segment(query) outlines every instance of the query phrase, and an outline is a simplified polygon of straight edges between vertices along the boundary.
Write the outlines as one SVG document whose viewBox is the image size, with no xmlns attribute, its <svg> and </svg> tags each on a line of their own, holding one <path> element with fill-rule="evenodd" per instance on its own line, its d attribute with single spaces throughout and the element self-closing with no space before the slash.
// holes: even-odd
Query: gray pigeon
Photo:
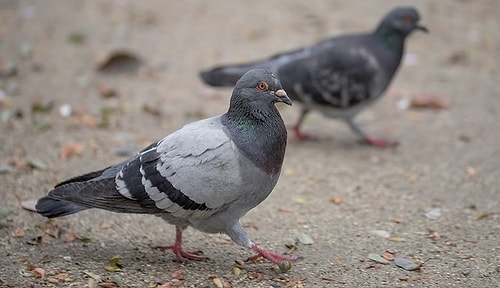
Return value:
<svg viewBox="0 0 500 288">
<path fill-rule="evenodd" d="M 225 233 L 236 243 L 257 252 L 253 259 L 262 256 L 277 264 L 287 261 L 294 261 L 296 257 L 271 252 L 251 241 L 239 221 L 241 217 L 264 200 L 271 193 L 279 178 L 285 151 L 287 138 L 286 128 L 275 104 L 281 102 L 292 104 L 277 78 L 269 70 L 255 69 L 244 74 L 235 86 L 227 113 L 189 124 L 149 146 L 133 157 L 113 166 L 70 179 L 59 184 L 37 203 L 36 210 L 42 215 L 50 218 L 72 214 L 90 208 L 98 208 L 116 212 L 148 214 L 159 216 L 176 227 L 176 239 L 173 245 L 160 248 L 173 250 L 179 263 L 189 259 L 202 261 L 207 259 L 198 252 L 187 252 L 182 249 L 182 231 L 189 226 L 208 233 Z"/>
<path fill-rule="evenodd" d="M 344 119 L 349 125 L 353 132 L 360 136 L 366 143 L 377 146 L 390 146 L 397 144 L 385 140 L 368 136 L 354 121 L 354 117 L 364 108 L 379 98 L 387 88 L 399 66 L 403 53 L 405 39 L 413 30 L 417 29 L 427 32 L 426 28 L 417 24 L 420 18 L 416 9 L 411 7 L 400 7 L 392 10 L 384 17 L 374 32 L 363 34 L 346 35 L 324 40 L 312 46 L 283 53 L 264 59 L 245 64 L 221 66 L 201 72 L 200 76 L 208 84 L 214 86 L 233 86 L 241 75 L 253 68 L 268 68 L 278 75 L 284 88 L 292 99 L 302 103 L 302 109 L 300 117 L 294 129 L 299 139 L 310 138 L 299 130 L 306 114 L 311 110 L 317 110 L 325 116 Z"/>
</svg>

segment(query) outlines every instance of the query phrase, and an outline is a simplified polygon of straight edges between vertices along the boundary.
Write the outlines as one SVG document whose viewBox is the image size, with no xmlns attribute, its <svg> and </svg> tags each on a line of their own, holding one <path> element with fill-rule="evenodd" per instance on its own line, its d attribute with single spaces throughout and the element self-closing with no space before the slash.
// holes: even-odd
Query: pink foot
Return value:
<svg viewBox="0 0 500 288">
<path fill-rule="evenodd" d="M 185 263 L 188 259 L 198 261 L 207 261 L 208 259 L 207 257 L 203 256 L 200 255 L 204 254 L 200 251 L 184 251 L 182 248 L 182 233 L 183 229 L 177 226 L 176 227 L 176 236 L 175 243 L 172 245 L 168 246 L 164 246 L 154 247 L 163 250 L 172 250 L 173 252 L 176 256 L 177 261 L 181 263 Z"/>
<path fill-rule="evenodd" d="M 394 147 L 398 146 L 398 142 L 389 141 L 384 139 L 378 138 L 365 137 L 363 140 L 363 142 L 367 144 L 372 146 L 381 148 L 390 147 Z"/>
<path fill-rule="evenodd" d="M 300 127 L 296 125 L 297 126 L 293 126 L 293 129 L 295 133 L 297 140 L 302 141 L 315 140 L 316 138 L 314 136 L 304 133 L 300 131 Z"/>
<path fill-rule="evenodd" d="M 259 254 L 250 257 L 249 256 L 248 261 L 254 261 L 258 259 L 259 257 L 263 257 L 269 260 L 274 263 L 279 265 L 284 261 L 295 261 L 298 259 L 295 257 L 290 255 L 286 255 L 272 252 L 262 247 L 255 244 L 252 244 L 251 249 L 257 252 Z"/>
<path fill-rule="evenodd" d="M 206 261 L 209 259 L 208 258 L 204 256 L 200 256 L 203 254 L 202 251 L 184 251 L 180 245 L 179 246 L 175 244 L 173 245 L 167 246 L 163 246 L 155 247 L 162 250 L 172 250 L 173 252 L 176 256 L 176 260 L 181 263 L 185 263 L 189 258 L 189 260 L 200 261 Z"/>
</svg>

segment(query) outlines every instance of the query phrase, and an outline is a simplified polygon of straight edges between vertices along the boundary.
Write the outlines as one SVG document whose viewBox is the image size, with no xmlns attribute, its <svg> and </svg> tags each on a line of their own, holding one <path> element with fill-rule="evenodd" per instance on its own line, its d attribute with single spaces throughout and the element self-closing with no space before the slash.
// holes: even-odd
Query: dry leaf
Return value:
<svg viewBox="0 0 500 288">
<path fill-rule="evenodd" d="M 72 231 L 66 235 L 63 240 L 64 243 L 68 243 L 72 242 L 76 239 L 76 235 L 75 231 Z"/>
<path fill-rule="evenodd" d="M 99 91 L 100 95 L 104 98 L 111 98 L 118 97 L 119 95 L 117 91 L 113 88 L 106 86 L 101 86 L 100 88 L 99 86 Z"/>
<path fill-rule="evenodd" d="M 62 280 L 63 281 L 69 278 L 69 275 L 66 273 L 60 273 L 59 274 L 58 273 L 56 277 L 58 280 Z"/>
<path fill-rule="evenodd" d="M 224 286 L 222 281 L 219 277 L 215 276 L 217 277 L 213 277 L 212 280 L 214 284 L 217 288 L 223 288 Z"/>
<path fill-rule="evenodd" d="M 459 51 L 455 51 L 450 54 L 446 61 L 449 64 L 467 64 L 468 60 L 469 60 L 469 56 L 466 50 L 460 50 Z"/>
<path fill-rule="evenodd" d="M 41 242 L 45 244 L 49 244 L 51 243 L 53 239 L 50 235 L 46 234 L 44 234 L 41 238 Z"/>
<path fill-rule="evenodd" d="M 82 154 L 84 150 L 84 145 L 81 143 L 75 142 L 71 142 L 67 144 L 60 150 L 60 151 L 59 155 L 61 159 L 66 160 L 75 155 L 79 155 L 78 156 L 82 155 Z"/>
<path fill-rule="evenodd" d="M 121 258 L 117 256 L 115 256 L 109 260 L 109 265 L 105 267 L 105 271 L 106 270 L 110 272 L 117 272 L 122 270 L 120 269 L 124 266 L 120 263 L 121 259 Z"/>
<path fill-rule="evenodd" d="M 185 280 L 172 280 L 174 281 L 170 282 L 172 287 L 176 287 L 183 286 L 185 282 Z"/>
<path fill-rule="evenodd" d="M 233 267 L 233 275 L 238 276 L 241 274 L 241 269 L 237 267 Z"/>
<path fill-rule="evenodd" d="M 428 238 L 437 240 L 440 239 L 440 234 L 436 231 L 431 232 L 428 236 Z"/>
<path fill-rule="evenodd" d="M 176 269 L 170 272 L 172 273 L 170 274 L 172 278 L 180 278 L 182 276 L 182 272 L 184 272 L 180 269 Z"/>
<path fill-rule="evenodd" d="M 302 204 L 306 204 L 308 202 L 306 197 L 300 196 L 292 196 L 292 200 L 296 203 L 302 205 Z"/>
<path fill-rule="evenodd" d="M 393 261 L 394 259 L 394 255 L 388 252 L 384 253 L 381 256 L 385 259 L 389 261 Z"/>
<path fill-rule="evenodd" d="M 116 50 L 103 57 L 100 57 L 97 62 L 97 71 L 105 73 L 136 73 L 143 62 L 136 56 L 132 53 L 127 51 L 121 50 Z"/>
<path fill-rule="evenodd" d="M 13 235 L 15 237 L 24 237 L 25 233 L 25 231 L 21 228 L 16 228 Z"/>
<path fill-rule="evenodd" d="M 466 168 L 467 173 L 467 177 L 470 179 L 471 178 L 475 178 L 477 176 L 477 172 L 476 172 L 475 168 L 469 166 L 469 167 Z"/>
<path fill-rule="evenodd" d="M 368 254 L 367 258 L 378 263 L 386 265 L 387 264 L 389 264 L 389 261 L 378 254 L 376 253 L 372 253 Z"/>
<path fill-rule="evenodd" d="M 85 270 L 85 271 L 82 272 L 87 275 L 93 279 L 94 280 L 98 282 L 101 282 L 102 281 L 100 276 L 91 272 Z"/>
<path fill-rule="evenodd" d="M 489 216 L 491 214 L 486 212 L 485 212 L 481 212 L 476 215 L 476 220 L 480 220 L 485 218 Z"/>
<path fill-rule="evenodd" d="M 158 288 L 167 288 L 183 286 L 185 282 L 185 280 L 173 280 L 173 281 L 165 283 L 159 286 L 156 287 Z"/>
<path fill-rule="evenodd" d="M 116 283 L 112 282 L 100 282 L 102 283 L 98 283 L 98 286 L 106 288 L 117 288 L 119 287 Z"/>
<path fill-rule="evenodd" d="M 288 261 L 284 261 L 279 264 L 279 268 L 280 272 L 285 273 L 286 273 L 292 269 L 292 264 Z M 263 274 L 259 273 L 259 276 L 262 276 L 262 278 L 261 279 L 257 278 L 259 280 L 263 280 L 264 277 L 263 276 Z"/>
<path fill-rule="evenodd" d="M 45 270 L 41 268 L 38 267 L 34 269 L 33 270 L 32 272 L 35 278 L 43 278 L 45 275 Z"/>
<path fill-rule="evenodd" d="M 398 243 L 403 242 L 407 241 L 406 240 L 405 238 L 401 237 L 393 237 L 388 239 L 390 240 L 390 241 Z"/>
<path fill-rule="evenodd" d="M 151 106 L 147 104 L 144 104 L 142 108 L 143 108 L 143 111 L 154 116 L 158 117 L 162 116 L 162 111 L 156 106 Z"/>
<path fill-rule="evenodd" d="M 335 195 L 330 198 L 330 202 L 331 202 L 337 205 L 341 204 L 343 200 L 339 195 Z"/>
<path fill-rule="evenodd" d="M 97 127 L 98 123 L 98 121 L 94 116 L 86 114 L 82 114 L 80 115 L 76 115 L 71 118 L 73 124 L 78 125 L 85 126 L 93 128 Z"/>
<path fill-rule="evenodd" d="M 104 224 L 100 226 L 99 229 L 102 230 L 107 230 L 111 228 L 112 226 L 109 224 Z"/>
<path fill-rule="evenodd" d="M 410 107 L 416 109 L 425 109 L 423 108 L 440 110 L 448 108 L 447 107 L 447 106 L 442 99 L 437 97 L 438 96 L 431 95 L 416 99 L 412 99 L 410 102 Z"/>
<path fill-rule="evenodd" d="M 409 280 L 411 278 L 408 276 L 402 276 L 404 277 L 400 277 L 399 280 L 401 281 L 405 281 L 405 282 Z"/>
<path fill-rule="evenodd" d="M 392 220 L 391 218 L 391 222 L 398 224 L 400 224 L 406 222 L 402 220 L 397 218 L 393 218 Z"/>
<path fill-rule="evenodd" d="M 27 163 L 29 166 L 30 167 L 34 169 L 43 170 L 47 169 L 47 165 L 40 160 L 39 159 L 29 158 L 28 160 L 27 158 Z"/>
</svg>

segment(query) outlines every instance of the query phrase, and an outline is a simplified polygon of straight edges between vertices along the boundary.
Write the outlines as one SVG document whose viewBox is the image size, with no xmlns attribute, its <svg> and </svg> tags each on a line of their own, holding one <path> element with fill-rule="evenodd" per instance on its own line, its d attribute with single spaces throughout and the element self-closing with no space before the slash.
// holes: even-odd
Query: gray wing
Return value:
<svg viewBox="0 0 500 288">
<path fill-rule="evenodd" d="M 277 72 L 284 88 L 294 100 L 306 103 L 310 102 L 340 108 L 351 107 L 372 97 L 377 96 L 374 89 L 379 81 L 377 73 L 380 69 L 377 59 L 372 53 L 361 45 L 355 45 L 356 42 L 347 41 L 339 38 L 323 42 L 314 47 L 309 56 L 298 59 L 280 67 Z"/>
<path fill-rule="evenodd" d="M 116 186 L 119 192 L 124 196 L 131 199 L 139 199 L 147 197 L 154 201 L 155 206 L 179 218 L 206 218 L 224 208 L 239 197 L 237 187 L 241 186 L 240 168 L 238 159 L 239 153 L 229 137 L 224 131 L 218 116 L 187 125 L 163 139 L 149 149 L 142 152 L 136 159 L 125 166 L 116 177 Z"/>
</svg>

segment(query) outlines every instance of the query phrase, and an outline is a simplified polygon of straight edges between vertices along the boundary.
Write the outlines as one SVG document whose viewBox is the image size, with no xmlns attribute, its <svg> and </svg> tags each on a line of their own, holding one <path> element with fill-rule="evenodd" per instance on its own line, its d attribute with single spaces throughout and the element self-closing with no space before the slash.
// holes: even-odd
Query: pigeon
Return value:
<svg viewBox="0 0 500 288">
<path fill-rule="evenodd" d="M 307 113 L 314 109 L 327 117 L 344 119 L 348 124 L 353 132 L 361 137 L 365 143 L 380 147 L 392 146 L 398 143 L 378 138 L 372 137 L 366 134 L 354 119 L 359 112 L 379 98 L 386 90 L 397 70 L 403 54 L 405 38 L 413 31 L 418 30 L 428 32 L 427 28 L 418 24 L 420 17 L 416 9 L 412 7 L 397 7 L 388 13 L 381 21 L 375 30 L 370 33 L 345 35 L 324 40 L 312 46 L 278 54 L 268 58 L 242 64 L 230 65 L 225 65 L 201 71 L 200 76 L 205 83 L 215 87 L 233 86 L 237 79 L 248 70 L 254 68 L 264 68 L 272 70 L 278 77 L 291 99 L 302 103 L 302 109 L 298 122 L 293 128 L 299 140 L 307 139 L 311 137 L 301 132 L 300 127 Z"/>
<path fill-rule="evenodd" d="M 202 261 L 208 260 L 200 251 L 185 251 L 182 247 L 182 234 L 184 229 L 190 226 L 203 232 L 227 234 L 234 242 L 255 251 L 256 255 L 248 259 L 266 258 L 277 264 L 288 264 L 297 258 L 291 255 L 272 252 L 252 242 L 240 223 L 240 218 L 267 198 L 277 183 L 283 162 L 287 139 L 286 127 L 275 104 L 281 102 L 291 105 L 291 101 L 272 72 L 264 69 L 253 69 L 244 74 L 235 85 L 227 112 L 221 115 L 194 122 L 185 126 L 146 148 L 134 156 L 118 164 L 58 183 L 46 196 L 39 199 L 36 205 L 37 212 L 46 217 L 52 218 L 68 215 L 92 208 L 97 208 L 124 213 L 151 214 L 162 218 L 177 228 L 174 245 L 157 247 L 172 250 L 180 263 L 188 259 Z"/>
</svg>

